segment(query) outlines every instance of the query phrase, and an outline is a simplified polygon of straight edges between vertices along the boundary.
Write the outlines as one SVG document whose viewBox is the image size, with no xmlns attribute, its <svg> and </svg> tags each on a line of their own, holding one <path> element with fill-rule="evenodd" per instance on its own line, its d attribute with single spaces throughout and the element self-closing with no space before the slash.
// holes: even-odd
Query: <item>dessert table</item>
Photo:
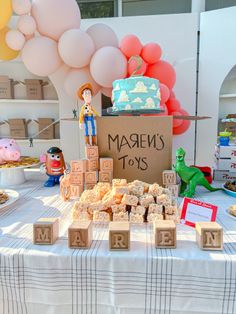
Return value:
<svg viewBox="0 0 236 314">
<path fill-rule="evenodd" d="M 0 313 L 19 314 L 84 314 L 88 313 L 103 314 L 152 314 L 156 313 L 165 314 L 236 313 L 236 219 L 227 214 L 226 209 L 232 204 L 236 203 L 235 199 L 221 192 L 210 193 L 198 188 L 196 198 L 206 202 L 218 205 L 217 222 L 221 224 L 224 229 L 224 251 L 201 251 L 197 246 L 195 239 L 195 229 L 182 225 L 177 225 L 177 249 L 155 249 L 153 243 L 152 226 L 147 224 L 141 226 L 131 225 L 131 250 L 122 252 L 112 252 L 108 250 L 108 226 L 103 223 L 99 223 L 94 226 L 94 233 L 92 247 L 88 250 L 81 250 L 69 249 L 67 243 L 67 229 L 71 221 L 71 212 L 72 202 L 65 203 L 58 197 L 59 187 L 47 188 L 42 187 L 45 177 L 33 170 L 27 172 L 28 181 L 17 187 L 20 197 L 15 203 L 0 212 Z M 32 244 L 32 224 L 41 217 L 60 217 L 60 236 L 54 245 L 41 246 Z"/>
</svg>

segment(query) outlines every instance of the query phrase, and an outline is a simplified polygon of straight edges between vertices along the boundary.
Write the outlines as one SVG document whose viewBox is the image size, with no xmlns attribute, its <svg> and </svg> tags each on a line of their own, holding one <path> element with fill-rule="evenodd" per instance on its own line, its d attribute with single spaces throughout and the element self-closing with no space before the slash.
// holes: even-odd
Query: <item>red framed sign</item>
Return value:
<svg viewBox="0 0 236 314">
<path fill-rule="evenodd" d="M 190 226 L 195 228 L 195 223 L 198 222 L 215 221 L 218 207 L 214 205 L 203 202 L 193 199 L 187 198 L 185 197 L 181 205 L 182 210 L 181 212 L 180 223 L 183 224 Z"/>
</svg>

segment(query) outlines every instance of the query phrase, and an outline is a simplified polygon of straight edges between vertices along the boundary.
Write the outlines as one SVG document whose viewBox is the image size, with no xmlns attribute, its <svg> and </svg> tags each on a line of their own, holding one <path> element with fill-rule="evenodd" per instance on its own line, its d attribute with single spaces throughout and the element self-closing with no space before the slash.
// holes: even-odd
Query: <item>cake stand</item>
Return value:
<svg viewBox="0 0 236 314">
<path fill-rule="evenodd" d="M 110 115 L 115 115 L 119 116 L 126 115 L 139 116 L 143 114 L 159 114 L 164 112 L 164 110 L 160 109 L 149 109 L 131 110 L 123 110 L 115 111 L 114 112 L 113 107 L 109 107 L 111 108 L 107 108 L 107 113 Z"/>
</svg>

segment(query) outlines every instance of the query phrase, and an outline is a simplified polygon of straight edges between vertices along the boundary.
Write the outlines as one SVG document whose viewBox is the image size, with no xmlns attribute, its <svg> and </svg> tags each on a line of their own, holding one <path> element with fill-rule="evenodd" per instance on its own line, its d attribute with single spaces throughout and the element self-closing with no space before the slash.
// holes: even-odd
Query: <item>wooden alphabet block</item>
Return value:
<svg viewBox="0 0 236 314">
<path fill-rule="evenodd" d="M 87 171 L 97 171 L 99 168 L 99 162 L 98 158 L 94 158 L 92 159 L 88 159 L 87 162 Z"/>
<path fill-rule="evenodd" d="M 84 173 L 80 172 L 73 172 L 75 173 L 70 173 L 70 183 L 73 185 L 84 185 Z"/>
<path fill-rule="evenodd" d="M 199 246 L 202 250 L 222 250 L 223 248 L 223 230 L 221 226 L 218 223 L 214 222 L 196 222 L 196 236 L 197 242 Z"/>
<path fill-rule="evenodd" d="M 34 244 L 47 245 L 52 244 L 57 240 L 59 232 L 59 222 L 58 218 L 40 218 L 33 226 L 33 242 Z"/>
<path fill-rule="evenodd" d="M 106 171 L 113 172 L 113 158 L 100 158 L 100 170 L 102 171 Z"/>
<path fill-rule="evenodd" d="M 92 240 L 92 233 L 93 231 L 92 226 L 92 222 L 90 221 L 77 221 L 73 223 L 72 224 L 68 230 L 68 246 L 73 249 L 87 249 L 91 246 Z"/>
<path fill-rule="evenodd" d="M 130 227 L 129 222 L 110 222 L 109 227 L 109 249 L 112 250 L 129 250 L 130 248 Z"/>
<path fill-rule="evenodd" d="M 87 168 L 87 163 L 85 159 L 83 160 L 72 160 L 70 163 L 71 168 L 71 172 L 82 172 L 82 173 L 86 172 Z"/>
<path fill-rule="evenodd" d="M 72 199 L 79 198 L 84 190 L 84 187 L 80 185 L 71 185 L 70 187 L 71 193 L 71 197 Z"/>
<path fill-rule="evenodd" d="M 176 172 L 173 170 L 167 170 L 163 171 L 162 175 L 163 185 L 170 185 L 174 184 L 175 186 L 176 182 Z"/>
<path fill-rule="evenodd" d="M 95 187 L 96 183 L 86 183 L 86 190 L 91 190 Z"/>
<path fill-rule="evenodd" d="M 113 174 L 112 172 L 106 171 L 99 171 L 99 182 L 106 182 L 110 183 L 112 182 Z"/>
<path fill-rule="evenodd" d="M 154 224 L 153 222 L 154 227 L 154 231 L 155 247 L 158 248 L 176 248 L 176 226 L 173 220 L 154 220 Z"/>
<path fill-rule="evenodd" d="M 89 171 L 91 172 L 86 172 L 85 175 L 85 183 L 88 184 L 96 184 L 97 182 L 97 172 L 95 171 Z"/>
<path fill-rule="evenodd" d="M 92 146 L 86 145 L 85 149 L 86 153 L 86 158 L 88 159 L 92 159 L 99 158 L 98 150 L 98 146 Z"/>
<path fill-rule="evenodd" d="M 170 191 L 172 196 L 174 197 L 178 197 L 180 188 L 180 185 L 176 184 L 173 184 L 169 185 L 164 186 Z"/>
</svg>

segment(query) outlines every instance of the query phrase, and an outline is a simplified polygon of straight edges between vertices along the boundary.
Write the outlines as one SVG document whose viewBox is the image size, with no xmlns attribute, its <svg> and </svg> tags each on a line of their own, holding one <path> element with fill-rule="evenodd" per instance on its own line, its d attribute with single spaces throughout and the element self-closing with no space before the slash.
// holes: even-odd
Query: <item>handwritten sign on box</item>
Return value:
<svg viewBox="0 0 236 314">
<path fill-rule="evenodd" d="M 162 172 L 167 169 L 171 169 L 172 149 L 172 117 L 168 116 L 155 116 L 143 117 L 124 116 L 120 117 L 101 117 L 97 119 L 97 128 L 99 155 L 102 157 L 111 157 L 114 161 L 114 178 L 124 178 L 130 181 L 137 179 L 150 183 L 157 182 L 161 184 L 162 182 Z"/>
<path fill-rule="evenodd" d="M 194 199 L 188 198 L 185 197 L 182 202 L 183 203 L 179 206 L 182 210 L 181 212 L 180 223 L 183 224 L 190 226 L 195 228 L 195 223 L 198 222 L 206 222 L 215 221 L 216 219 L 217 210 L 217 206 L 203 202 Z"/>
</svg>

